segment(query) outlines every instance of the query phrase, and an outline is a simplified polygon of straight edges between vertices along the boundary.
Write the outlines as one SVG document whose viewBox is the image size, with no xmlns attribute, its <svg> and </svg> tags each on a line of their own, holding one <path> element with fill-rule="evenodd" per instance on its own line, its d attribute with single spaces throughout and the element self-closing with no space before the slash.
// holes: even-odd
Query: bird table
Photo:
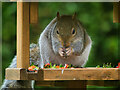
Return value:
<svg viewBox="0 0 120 90">
<path fill-rule="evenodd" d="M 107 86 L 115 86 L 120 85 L 119 81 L 120 79 L 120 69 L 116 68 L 79 68 L 69 69 L 71 68 L 65 69 L 39 69 L 38 72 L 27 72 L 27 68 L 30 66 L 29 63 L 29 32 L 30 24 L 34 24 L 38 22 L 38 3 L 36 2 L 17 2 L 17 68 L 7 68 L 6 71 L 6 79 L 11 80 L 34 80 L 36 81 L 36 85 L 43 86 L 58 86 L 70 88 L 79 88 L 86 89 L 87 84 L 88 85 Z M 120 22 L 120 3 L 117 2 L 113 3 L 113 22 L 116 23 Z"/>
</svg>

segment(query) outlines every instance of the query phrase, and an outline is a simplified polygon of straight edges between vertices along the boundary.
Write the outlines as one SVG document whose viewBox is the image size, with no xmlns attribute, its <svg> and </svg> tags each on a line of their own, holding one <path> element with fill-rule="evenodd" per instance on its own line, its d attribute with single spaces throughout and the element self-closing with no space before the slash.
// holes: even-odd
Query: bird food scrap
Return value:
<svg viewBox="0 0 120 90">
<path fill-rule="evenodd" d="M 48 63 L 46 64 L 45 64 L 43 69 L 48 68 L 52 68 L 56 69 L 57 68 L 62 69 L 69 68 L 73 69 L 71 68 L 76 68 L 78 67 L 71 65 L 73 64 L 67 65 L 69 64 L 61 65 L 63 64 L 58 65 L 56 64 Z M 38 69 L 41 69 L 39 67 L 33 64 L 28 68 L 29 73 L 30 72 L 37 72 Z"/>
<path fill-rule="evenodd" d="M 46 64 L 45 64 L 43 69 L 47 68 L 51 68 L 55 69 L 58 68 L 56 69 L 61 69 L 72 68 L 70 69 L 79 68 L 76 66 L 71 65 L 73 64 L 67 65 L 69 64 L 61 65 L 63 64 L 58 65 L 56 64 L 48 63 Z M 37 66 L 32 63 L 30 67 L 28 68 L 28 72 L 36 72 L 41 68 Z M 97 65 L 96 68 L 114 68 L 114 67 L 110 62 L 110 64 L 106 63 L 108 64 L 103 64 L 103 66 Z M 120 68 L 120 61 L 117 66 L 115 66 L 115 68 Z"/>
</svg>

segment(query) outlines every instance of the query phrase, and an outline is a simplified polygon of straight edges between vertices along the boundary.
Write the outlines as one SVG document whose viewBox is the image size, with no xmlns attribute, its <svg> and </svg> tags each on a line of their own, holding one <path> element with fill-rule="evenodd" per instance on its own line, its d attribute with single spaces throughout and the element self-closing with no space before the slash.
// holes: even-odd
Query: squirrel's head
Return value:
<svg viewBox="0 0 120 90">
<path fill-rule="evenodd" d="M 83 32 L 82 27 L 79 23 L 76 17 L 76 12 L 73 16 L 65 15 L 60 16 L 59 12 L 58 14 L 57 12 L 57 19 L 56 24 L 54 28 L 53 35 L 56 41 L 55 41 L 54 45 L 56 44 L 55 48 L 56 46 L 60 55 L 61 56 L 66 57 L 72 55 L 72 54 L 74 51 L 75 46 L 74 44 L 80 41 L 81 43 L 84 36 Z M 80 46 L 83 47 L 83 45 Z M 66 53 L 69 52 L 68 54 Z M 81 37 L 81 41 L 80 39 Z"/>
</svg>

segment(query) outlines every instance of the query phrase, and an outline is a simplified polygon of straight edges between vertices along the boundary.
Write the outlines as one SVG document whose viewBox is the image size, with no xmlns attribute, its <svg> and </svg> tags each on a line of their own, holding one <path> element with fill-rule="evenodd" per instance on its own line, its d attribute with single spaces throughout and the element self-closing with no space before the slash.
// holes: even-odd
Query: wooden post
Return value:
<svg viewBox="0 0 120 90">
<path fill-rule="evenodd" d="M 29 3 L 27 2 L 17 2 L 17 68 L 26 68 L 26 70 L 29 66 Z"/>
<path fill-rule="evenodd" d="M 33 24 L 38 23 L 38 2 L 30 2 L 30 23 Z"/>
<path fill-rule="evenodd" d="M 120 23 L 120 2 L 114 2 L 113 5 L 113 23 Z"/>
</svg>

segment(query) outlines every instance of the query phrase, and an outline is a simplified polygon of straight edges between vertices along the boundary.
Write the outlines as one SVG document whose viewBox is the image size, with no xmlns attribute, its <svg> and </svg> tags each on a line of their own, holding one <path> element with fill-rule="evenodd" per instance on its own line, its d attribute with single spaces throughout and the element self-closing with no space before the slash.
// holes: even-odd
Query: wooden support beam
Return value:
<svg viewBox="0 0 120 90">
<path fill-rule="evenodd" d="M 57 87 L 70 88 L 80 88 L 85 90 L 86 88 L 87 83 L 86 82 L 88 81 L 82 80 L 64 80 L 62 81 L 36 81 L 35 84 L 37 86 L 44 86 L 53 87 Z"/>
<path fill-rule="evenodd" d="M 17 71 L 19 75 L 19 71 L 21 73 L 20 76 L 22 78 L 18 78 L 18 75 L 16 75 L 16 70 L 14 73 L 13 69 L 14 70 L 18 68 L 10 68 L 6 69 L 6 78 L 10 80 L 12 79 L 12 80 L 14 79 L 15 81 L 17 77 L 18 79 L 16 80 L 40 80 L 38 81 L 42 80 L 49 81 L 54 81 L 59 80 L 57 81 L 66 80 L 120 80 L 120 69 L 116 68 L 83 68 L 67 69 L 42 69 L 38 70 L 38 73 L 31 72 L 27 72 L 26 69 L 21 69 L 17 70 Z M 8 76 L 11 75 L 11 77 Z"/>
<path fill-rule="evenodd" d="M 119 80 L 88 80 L 88 81 L 86 81 L 86 85 L 89 85 L 89 86 L 106 86 L 106 87 L 120 86 L 120 81 Z M 61 85 L 62 86 L 63 85 L 63 87 L 65 82 L 68 83 L 69 81 L 35 81 L 35 84 L 36 86 L 47 86 L 48 87 L 60 86 Z M 73 86 L 76 82 L 79 87 L 81 82 L 79 80 L 74 80 L 75 82 L 73 82 Z M 70 80 L 71 81 L 71 80 Z M 82 80 L 83 81 L 83 80 Z M 73 87 L 74 87 L 74 86 Z"/>
<path fill-rule="evenodd" d="M 54 70 L 50 69 L 45 69 L 44 72 L 44 80 L 117 80 L 119 79 L 119 75 L 120 75 L 118 72 L 120 70 L 116 68 L 77 68 L 79 69 L 75 68 L 77 69 L 64 69 L 66 70 L 58 69 L 52 69 Z M 52 74 L 52 78 L 51 76 Z"/>
<path fill-rule="evenodd" d="M 114 2 L 113 5 L 113 23 L 120 23 L 120 2 Z"/>
<path fill-rule="evenodd" d="M 43 80 L 43 72 L 44 71 L 40 70 L 36 73 L 32 72 L 27 72 L 27 70 L 25 69 L 18 68 L 14 68 L 10 69 L 12 68 L 7 68 L 6 71 L 6 76 L 5 74 L 6 79 L 11 80 Z"/>
<path fill-rule="evenodd" d="M 31 24 L 35 24 L 38 23 L 38 2 L 30 2 L 30 22 Z"/>
<path fill-rule="evenodd" d="M 29 66 L 29 3 L 27 2 L 17 2 L 17 68 L 26 68 L 26 70 Z"/>
</svg>

